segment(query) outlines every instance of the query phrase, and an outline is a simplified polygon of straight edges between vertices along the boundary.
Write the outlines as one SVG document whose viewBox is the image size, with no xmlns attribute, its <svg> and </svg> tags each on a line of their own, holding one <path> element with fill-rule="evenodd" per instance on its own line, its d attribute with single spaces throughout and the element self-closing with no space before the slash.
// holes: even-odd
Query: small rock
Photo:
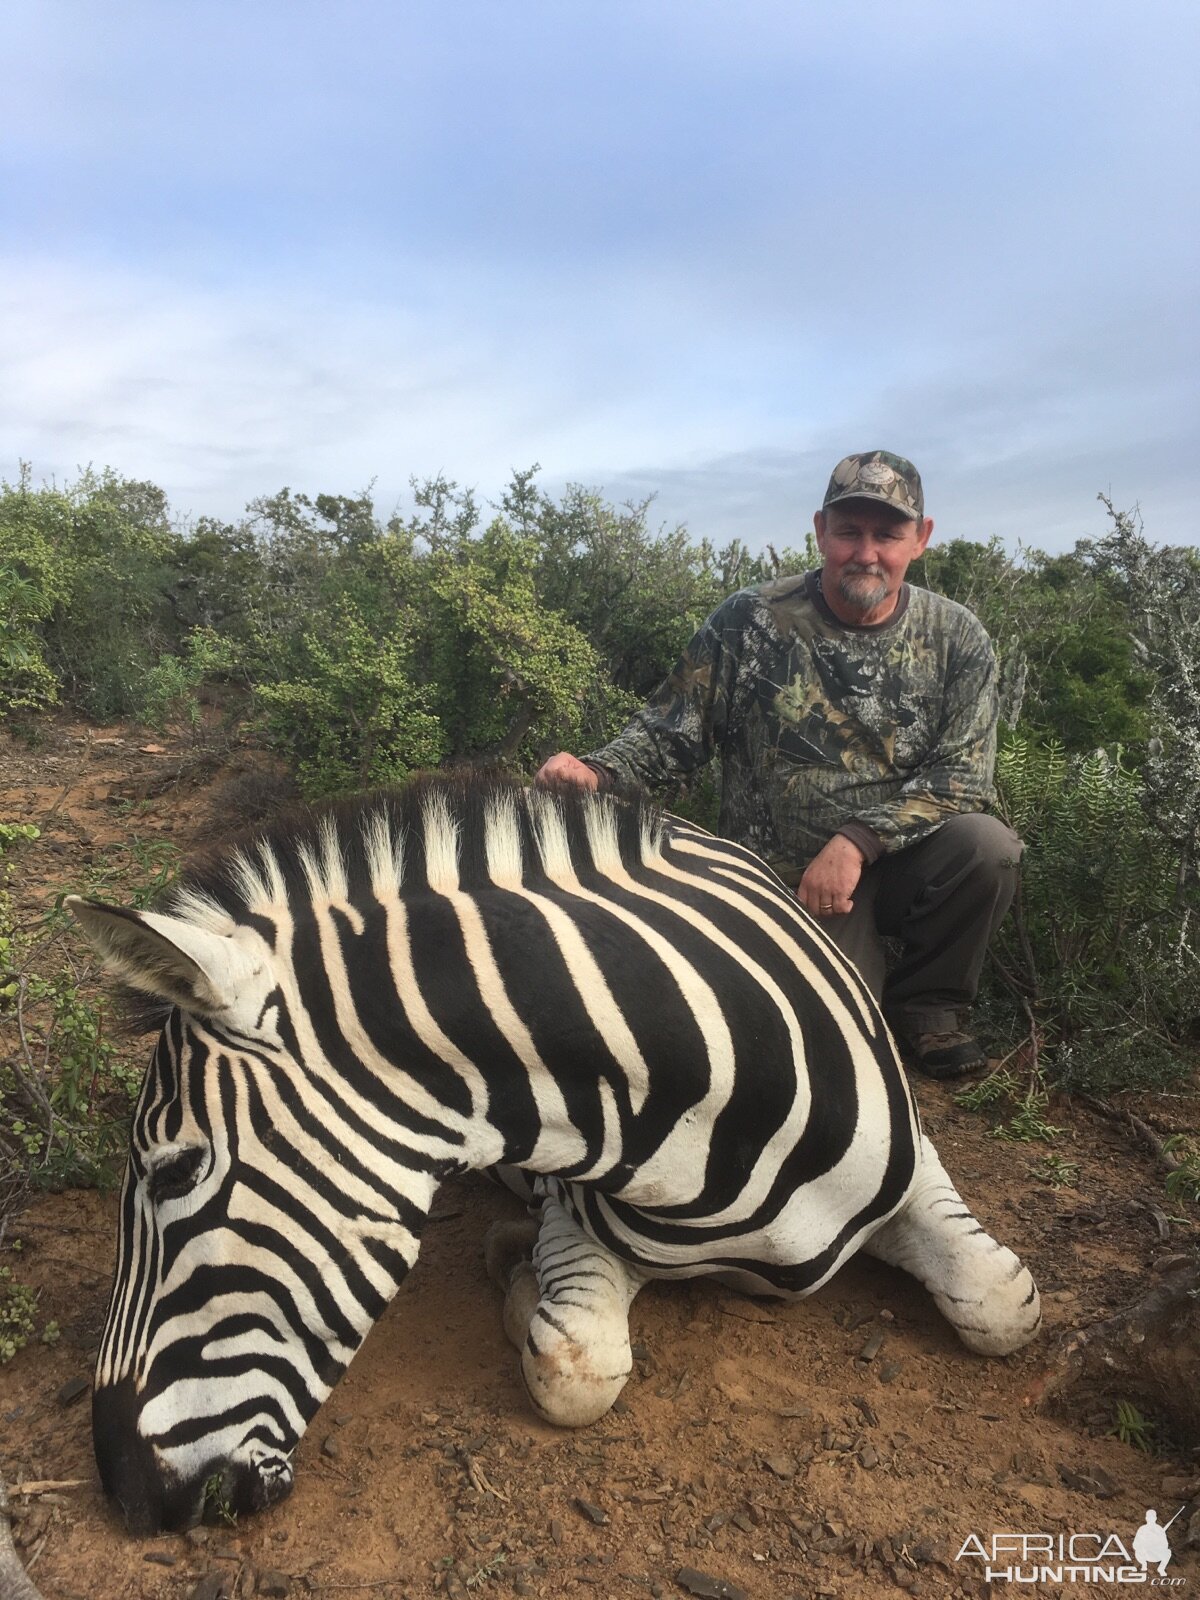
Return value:
<svg viewBox="0 0 1200 1600">
<path fill-rule="evenodd" d="M 549 1529 L 551 1539 L 556 1546 L 561 1546 L 564 1532 L 562 1521 L 556 1518 L 551 1520 Z"/>
<path fill-rule="evenodd" d="M 335 1435 L 331 1434 L 325 1438 L 321 1447 L 321 1451 L 324 1456 L 336 1460 L 341 1456 L 341 1445 Z"/>
<path fill-rule="evenodd" d="M 872 1362 L 878 1354 L 883 1345 L 885 1336 L 881 1330 L 875 1330 L 869 1336 L 862 1347 L 857 1358 L 862 1363 Z"/>
<path fill-rule="evenodd" d="M 333 1421 L 336 1427 L 343 1428 L 354 1420 L 354 1413 L 344 1413 L 334 1417 Z"/>
<path fill-rule="evenodd" d="M 210 1532 L 206 1527 L 201 1526 L 188 1529 L 184 1536 L 189 1545 L 195 1548 L 202 1548 L 209 1542 Z"/>
<path fill-rule="evenodd" d="M 201 1577 L 190 1593 L 189 1600 L 228 1600 L 231 1589 L 231 1578 L 229 1574 L 212 1570 Z"/>
<path fill-rule="evenodd" d="M 852 1404 L 869 1426 L 878 1426 L 878 1417 L 869 1401 L 863 1396 L 852 1397 Z"/>
<path fill-rule="evenodd" d="M 691 1594 L 703 1600 L 748 1600 L 748 1593 L 728 1580 L 703 1573 L 695 1569 L 680 1568 L 676 1575 L 676 1581 Z"/>
<path fill-rule="evenodd" d="M 431 1427 L 436 1426 L 440 1420 L 440 1415 L 435 1412 L 421 1412 L 419 1420 L 424 1426 Z"/>
<path fill-rule="evenodd" d="M 174 1567 L 177 1563 L 177 1556 L 165 1551 L 149 1551 L 144 1553 L 143 1558 L 145 1562 L 166 1567 Z"/>
<path fill-rule="evenodd" d="M 888 1361 L 881 1366 L 878 1373 L 879 1381 L 883 1384 L 891 1384 L 902 1370 L 902 1363 L 898 1361 Z"/>
<path fill-rule="evenodd" d="M 575 1497 L 574 1503 L 583 1516 L 592 1523 L 597 1526 L 607 1525 L 610 1521 L 609 1515 L 601 1507 L 581 1497 Z"/>
<path fill-rule="evenodd" d="M 874 1447 L 868 1443 L 860 1448 L 857 1458 L 861 1467 L 867 1471 L 873 1471 L 879 1464 L 880 1459 Z"/>
<path fill-rule="evenodd" d="M 1075 1491 L 1090 1494 L 1101 1499 L 1110 1498 L 1116 1491 L 1116 1487 L 1111 1478 L 1100 1467 L 1092 1467 L 1077 1472 L 1061 1462 L 1057 1468 L 1060 1479 L 1069 1488 Z"/>
<path fill-rule="evenodd" d="M 90 1387 L 90 1381 L 87 1377 L 77 1376 L 64 1383 L 57 1393 L 57 1401 L 60 1406 L 65 1408 L 71 1406 L 83 1397 L 88 1391 Z"/>
<path fill-rule="evenodd" d="M 898 1587 L 907 1590 L 912 1590 L 916 1585 L 917 1581 L 916 1574 L 907 1567 L 897 1564 L 892 1570 L 891 1576 Z"/>
<path fill-rule="evenodd" d="M 785 1453 L 774 1453 L 768 1456 L 763 1457 L 763 1465 L 776 1476 L 786 1480 L 794 1477 L 798 1469 L 798 1464 L 795 1458 Z"/>
<path fill-rule="evenodd" d="M 285 1600 L 291 1591 L 291 1579 L 279 1569 L 264 1569 L 258 1573 L 256 1595 L 267 1597 L 267 1600 Z"/>
<path fill-rule="evenodd" d="M 1179 1270 L 1193 1265 L 1194 1258 L 1187 1254 L 1174 1253 L 1155 1260 L 1153 1264 L 1153 1270 L 1157 1273 L 1164 1274 Z"/>
</svg>

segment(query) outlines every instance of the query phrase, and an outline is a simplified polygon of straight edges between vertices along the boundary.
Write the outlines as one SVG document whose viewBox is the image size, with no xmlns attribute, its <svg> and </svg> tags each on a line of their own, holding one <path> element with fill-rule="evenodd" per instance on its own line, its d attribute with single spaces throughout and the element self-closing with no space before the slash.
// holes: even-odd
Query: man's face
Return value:
<svg viewBox="0 0 1200 1600">
<path fill-rule="evenodd" d="M 848 613 L 846 620 L 869 622 L 884 620 L 892 611 L 909 565 L 924 551 L 933 527 L 932 519 L 906 519 L 899 511 L 880 502 L 863 499 L 848 499 L 815 514 L 816 540 L 824 562 L 823 590 L 835 613 Z"/>
</svg>

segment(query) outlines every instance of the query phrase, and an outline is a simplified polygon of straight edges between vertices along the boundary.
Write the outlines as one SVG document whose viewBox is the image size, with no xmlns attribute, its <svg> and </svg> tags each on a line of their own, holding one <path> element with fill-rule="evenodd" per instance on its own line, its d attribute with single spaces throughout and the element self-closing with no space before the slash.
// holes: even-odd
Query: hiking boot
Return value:
<svg viewBox="0 0 1200 1600">
<path fill-rule="evenodd" d="M 954 1079 L 986 1066 L 987 1055 L 972 1034 L 959 1029 L 949 1031 L 913 1033 L 895 1032 L 904 1061 L 932 1079 Z"/>
</svg>

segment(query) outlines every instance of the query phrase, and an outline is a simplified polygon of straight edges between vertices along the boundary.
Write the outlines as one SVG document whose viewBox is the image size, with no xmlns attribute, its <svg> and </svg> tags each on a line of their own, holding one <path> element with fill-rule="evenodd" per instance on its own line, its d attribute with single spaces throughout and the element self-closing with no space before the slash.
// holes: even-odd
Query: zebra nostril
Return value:
<svg viewBox="0 0 1200 1600">
<path fill-rule="evenodd" d="M 239 1509 L 254 1511 L 263 1510 L 278 1503 L 291 1493 L 294 1481 L 293 1467 L 289 1459 L 270 1457 L 245 1468 L 238 1487 L 236 1499 L 241 1502 Z"/>
</svg>

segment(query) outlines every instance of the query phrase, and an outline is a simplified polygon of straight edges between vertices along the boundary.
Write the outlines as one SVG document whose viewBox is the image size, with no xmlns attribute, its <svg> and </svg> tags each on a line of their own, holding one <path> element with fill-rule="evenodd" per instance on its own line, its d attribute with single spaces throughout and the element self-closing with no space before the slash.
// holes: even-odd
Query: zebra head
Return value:
<svg viewBox="0 0 1200 1600">
<path fill-rule="evenodd" d="M 326 1098 L 313 1086 L 335 1075 L 318 1042 L 297 1020 L 305 977 L 294 952 L 304 943 L 283 893 L 271 915 L 234 917 L 210 898 L 186 896 L 173 915 L 119 909 L 73 899 L 69 905 L 113 973 L 170 1007 L 134 1112 L 119 1218 L 117 1269 L 95 1373 L 92 1436 L 101 1479 L 133 1532 L 185 1528 L 204 1518 L 266 1508 L 291 1491 L 295 1445 L 416 1257 L 419 1228 L 447 1162 L 380 1137 L 350 1088 Z"/>
</svg>

